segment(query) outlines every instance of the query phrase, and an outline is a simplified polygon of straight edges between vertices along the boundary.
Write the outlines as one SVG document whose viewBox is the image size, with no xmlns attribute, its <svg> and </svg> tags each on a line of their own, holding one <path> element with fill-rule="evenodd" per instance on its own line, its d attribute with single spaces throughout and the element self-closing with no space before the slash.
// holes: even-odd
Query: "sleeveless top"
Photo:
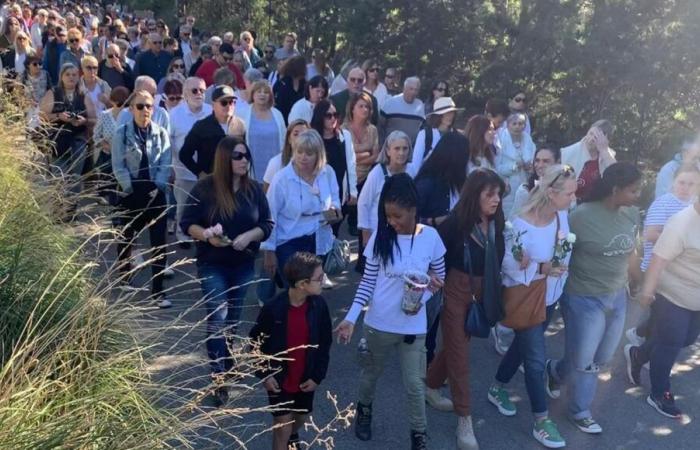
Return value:
<svg viewBox="0 0 700 450">
<path fill-rule="evenodd" d="M 53 107 L 51 113 L 57 113 L 66 112 L 78 114 L 86 117 L 86 110 L 84 94 L 83 94 L 77 90 L 74 91 L 74 95 L 72 101 L 67 101 L 63 89 L 58 86 L 53 88 L 52 89 L 54 100 Z M 84 125 L 76 127 L 69 123 L 60 123 L 57 127 L 60 132 L 70 133 L 76 135 L 85 134 L 88 126 Z"/>
</svg>

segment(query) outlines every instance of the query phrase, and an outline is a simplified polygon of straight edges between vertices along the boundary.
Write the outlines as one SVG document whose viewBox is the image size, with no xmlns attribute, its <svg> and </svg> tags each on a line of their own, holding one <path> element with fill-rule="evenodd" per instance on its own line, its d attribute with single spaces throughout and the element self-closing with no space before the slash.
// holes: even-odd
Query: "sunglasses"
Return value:
<svg viewBox="0 0 700 450">
<path fill-rule="evenodd" d="M 192 88 L 191 91 L 192 94 L 194 95 L 203 94 L 205 93 L 205 89 L 196 88 Z"/>
<path fill-rule="evenodd" d="M 446 90 L 446 88 L 444 87 L 436 87 L 435 90 L 439 92 L 445 92 Z"/>
<path fill-rule="evenodd" d="M 151 41 L 152 44 L 157 45 L 161 45 L 162 43 L 162 41 Z"/>
<path fill-rule="evenodd" d="M 85 66 L 86 71 L 87 70 L 94 71 L 98 70 L 98 67 L 96 66 Z"/>
<path fill-rule="evenodd" d="M 233 61 L 233 56 L 224 56 L 222 55 L 223 60 L 229 62 Z"/>
<path fill-rule="evenodd" d="M 169 96 L 167 97 L 168 101 L 173 102 L 177 102 L 181 101 L 183 97 L 182 96 L 172 95 L 174 96 Z"/>
<path fill-rule="evenodd" d="M 337 119 L 339 116 L 337 112 L 328 112 L 324 114 L 325 119 Z"/>
<path fill-rule="evenodd" d="M 23 36 L 20 36 L 16 38 L 18 39 L 16 40 L 21 41 L 26 41 L 27 39 L 27 38 Z"/>
<path fill-rule="evenodd" d="M 368 72 L 372 73 L 377 72 L 380 70 L 378 67 L 373 67 L 368 69 Z"/>
<path fill-rule="evenodd" d="M 183 36 L 186 37 L 190 37 L 191 34 L 189 33 L 183 33 Z"/>
<path fill-rule="evenodd" d="M 271 50 L 264 50 L 264 54 L 272 54 L 275 53 Z"/>
<path fill-rule="evenodd" d="M 571 176 L 575 173 L 574 169 L 570 166 L 568 165 L 564 165 L 563 169 L 561 171 L 553 180 L 548 187 L 552 187 L 558 180 L 562 175 L 567 178 Z"/>
<path fill-rule="evenodd" d="M 228 100 L 219 100 L 218 103 L 223 107 L 227 107 L 230 105 L 235 105 L 235 99 L 232 99 Z"/>
<path fill-rule="evenodd" d="M 239 161 L 244 159 L 249 160 L 250 160 L 250 155 L 246 151 L 246 153 L 235 151 L 233 151 L 231 159 L 234 161 Z"/>
<path fill-rule="evenodd" d="M 153 104 L 143 103 L 139 103 L 134 105 L 135 106 L 137 110 L 142 111 L 145 109 L 148 110 L 152 110 L 153 106 Z"/>
<path fill-rule="evenodd" d="M 352 83 L 361 84 L 365 82 L 365 79 L 363 78 L 356 78 L 352 77 L 347 80 Z"/>
<path fill-rule="evenodd" d="M 172 68 L 177 69 L 183 69 L 185 68 L 184 64 L 173 64 Z"/>
<path fill-rule="evenodd" d="M 29 64 L 32 66 L 38 67 L 42 67 L 42 63 L 40 62 L 33 62 Z"/>
<path fill-rule="evenodd" d="M 118 58 L 118 55 L 114 54 L 108 54 L 107 57 L 110 58 Z"/>
<path fill-rule="evenodd" d="M 526 98 L 524 97 L 518 97 L 514 98 L 514 100 L 516 103 L 522 103 L 526 101 Z"/>
<path fill-rule="evenodd" d="M 385 74 L 385 78 L 390 79 L 394 79 L 395 77 L 395 75 L 391 74 Z"/>
<path fill-rule="evenodd" d="M 73 38 L 68 41 L 71 43 L 76 43 L 80 42 L 80 39 Z"/>
</svg>

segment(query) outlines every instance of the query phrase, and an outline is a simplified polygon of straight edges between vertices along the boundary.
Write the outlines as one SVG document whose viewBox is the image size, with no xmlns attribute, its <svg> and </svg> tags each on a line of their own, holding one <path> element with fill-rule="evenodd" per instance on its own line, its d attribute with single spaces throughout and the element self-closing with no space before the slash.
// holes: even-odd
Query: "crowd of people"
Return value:
<svg viewBox="0 0 700 450">
<path fill-rule="evenodd" d="M 226 374 L 232 367 L 230 339 L 237 333 L 248 283 L 256 278 L 260 312 L 250 335 L 267 355 L 289 352 L 285 360 L 274 359 L 258 372 L 274 410 L 273 450 L 294 448 L 307 415 L 313 410 L 314 390 L 334 368 L 329 358 L 334 332 L 341 343 L 350 343 L 359 320 L 364 321 L 357 349 L 360 365 L 354 433 L 362 441 L 371 440 L 376 383 L 394 353 L 400 358 L 412 450 L 428 448 L 426 405 L 457 415 L 456 440 L 459 449 L 478 449 L 471 411 L 469 359 L 471 338 L 491 336 L 502 359 L 485 396 L 504 417 L 517 414 L 506 386 L 519 369 L 523 371 L 532 414 L 532 437 L 549 449 L 567 445 L 547 407 L 567 387 L 568 417 L 580 431 L 596 435 L 604 431 L 591 410 L 599 374 L 611 360 L 624 333 L 630 342 L 624 349 L 629 381 L 637 386 L 648 363 L 651 389 L 646 402 L 663 416 L 680 417 L 670 384 L 671 370 L 682 348 L 694 343 L 700 331 L 700 139 L 690 139 L 656 176 L 656 198 L 643 217 L 638 206 L 643 175 L 633 163 L 618 162 L 610 144 L 615 125 L 603 119 L 594 122 L 581 140 L 565 148 L 536 144 L 525 92 L 486 101 L 483 112 L 469 118 L 463 130 L 456 128 L 457 106 L 444 79 L 433 83 L 425 102 L 420 99 L 421 79 L 412 75 L 400 82 L 400 70 L 372 59 L 333 70 L 323 49 L 299 50 L 295 32 L 282 33 L 280 43 L 260 45 L 253 30 L 217 35 L 197 29 L 195 16 L 184 16 L 171 32 L 164 20 L 130 14 L 119 6 L 27 1 L 3 4 L 0 13 L 0 58 L 4 91 L 21 91 L 28 103 L 28 130 L 48 125 L 53 146 L 48 158 L 51 169 L 65 179 L 68 191 L 79 194 L 85 174 L 98 174 L 101 201 L 115 209 L 122 234 L 116 253 L 122 289 L 134 289 L 134 265 L 151 266 L 151 297 L 161 309 L 171 306 L 164 283 L 173 273 L 165 258 L 169 233 L 185 252 L 194 244 L 197 270 L 207 311 L 207 348 L 215 390 L 210 398 L 219 406 L 227 403 Z M 355 269 L 362 276 L 349 311 L 334 328 L 322 293 L 335 285 L 324 271 L 341 244 L 341 225 L 347 221 L 347 234 L 358 238 L 359 252 Z M 563 318 L 566 346 L 563 355 L 547 355 L 545 332 L 557 309 Z M 632 297 L 651 309 L 639 325 L 624 332 L 627 305 Z M 137 250 L 138 236 L 147 230 L 150 242 Z"/>
</svg>

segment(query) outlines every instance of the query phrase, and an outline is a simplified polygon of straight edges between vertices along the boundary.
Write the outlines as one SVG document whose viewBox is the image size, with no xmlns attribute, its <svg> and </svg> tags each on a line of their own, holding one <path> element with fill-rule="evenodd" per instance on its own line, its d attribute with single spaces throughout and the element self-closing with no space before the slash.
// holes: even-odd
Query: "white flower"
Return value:
<svg viewBox="0 0 700 450">
<path fill-rule="evenodd" d="M 566 241 L 572 244 L 574 244 L 576 241 L 576 235 L 573 233 L 568 233 L 568 235 L 566 237 Z"/>
<path fill-rule="evenodd" d="M 508 230 L 512 230 L 513 228 L 513 226 L 511 222 L 510 221 L 506 221 L 505 224 L 505 229 Z"/>
</svg>

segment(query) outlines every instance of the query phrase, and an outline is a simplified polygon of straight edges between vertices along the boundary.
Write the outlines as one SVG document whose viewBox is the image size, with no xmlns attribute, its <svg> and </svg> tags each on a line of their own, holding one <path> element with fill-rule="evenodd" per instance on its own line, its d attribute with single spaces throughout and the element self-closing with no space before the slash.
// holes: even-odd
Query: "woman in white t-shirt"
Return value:
<svg viewBox="0 0 700 450">
<path fill-rule="evenodd" d="M 340 341 L 346 343 L 350 341 L 357 320 L 363 309 L 367 308 L 364 318 L 364 341 L 360 342 L 359 350 L 362 354 L 359 394 L 354 434 L 362 441 L 371 439 L 371 415 L 376 383 L 390 355 L 398 352 L 401 363 L 402 378 L 408 399 L 408 412 L 411 432 L 412 448 L 424 448 L 426 436 L 425 387 L 425 337 L 427 330 L 427 320 L 425 303 L 431 296 L 431 292 L 441 287 L 445 272 L 444 260 L 445 248 L 436 229 L 417 223 L 417 192 L 410 176 L 406 174 L 398 174 L 387 178 L 381 193 L 378 226 L 372 235 L 365 250 L 366 263 L 364 273 L 351 308 L 337 329 Z M 409 309 L 403 298 L 406 291 L 405 277 L 413 272 L 430 276 L 430 283 L 415 307 Z"/>
<path fill-rule="evenodd" d="M 493 383 L 488 392 L 488 400 L 496 406 L 501 414 L 508 416 L 515 415 L 516 409 L 504 387 L 512 379 L 522 362 L 524 366 L 525 382 L 534 418 L 533 435 L 537 441 L 549 448 L 561 448 L 566 444 L 553 421 L 548 417 L 547 396 L 545 389 L 545 331 L 567 278 L 567 267 L 575 237 L 570 236 L 566 211 L 574 200 L 577 187 L 575 171 L 567 166 L 556 165 L 547 169 L 522 209 L 513 220 L 511 227 L 506 233 L 505 254 L 502 267 L 504 287 L 513 287 L 523 285 L 535 290 L 543 289 L 548 313 L 544 322 L 525 329 L 515 330 L 515 338 L 501 361 Z"/>
<path fill-rule="evenodd" d="M 289 163 L 292 157 L 292 145 L 297 136 L 303 131 L 309 128 L 309 123 L 301 119 L 297 119 L 289 123 L 285 136 L 285 140 L 282 152 L 270 159 L 263 177 L 263 189 L 266 193 L 276 173 L 278 172 Z"/>
</svg>

